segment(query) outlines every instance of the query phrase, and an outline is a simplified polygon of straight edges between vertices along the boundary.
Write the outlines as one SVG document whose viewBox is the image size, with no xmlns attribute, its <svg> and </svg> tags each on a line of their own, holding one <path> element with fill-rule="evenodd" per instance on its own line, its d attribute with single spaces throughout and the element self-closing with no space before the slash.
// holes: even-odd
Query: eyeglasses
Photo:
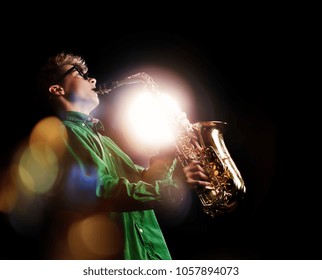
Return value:
<svg viewBox="0 0 322 280">
<path fill-rule="evenodd" d="M 83 79 L 87 80 L 89 79 L 89 75 L 86 73 L 84 73 L 80 67 L 76 65 L 74 65 L 74 66 L 65 72 L 64 73 L 60 79 L 59 82 L 63 81 L 66 76 L 76 70 Z"/>
</svg>

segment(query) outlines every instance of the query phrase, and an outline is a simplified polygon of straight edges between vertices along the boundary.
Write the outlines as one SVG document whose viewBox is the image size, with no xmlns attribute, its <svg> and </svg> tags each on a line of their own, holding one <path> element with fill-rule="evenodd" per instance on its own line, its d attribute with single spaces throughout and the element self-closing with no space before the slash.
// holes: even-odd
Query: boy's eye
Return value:
<svg viewBox="0 0 322 280">
<path fill-rule="evenodd" d="M 89 78 L 89 77 L 88 73 L 83 73 L 82 70 L 77 67 L 75 67 L 76 71 L 77 71 L 79 76 L 80 76 L 86 80 L 90 79 Z"/>
</svg>

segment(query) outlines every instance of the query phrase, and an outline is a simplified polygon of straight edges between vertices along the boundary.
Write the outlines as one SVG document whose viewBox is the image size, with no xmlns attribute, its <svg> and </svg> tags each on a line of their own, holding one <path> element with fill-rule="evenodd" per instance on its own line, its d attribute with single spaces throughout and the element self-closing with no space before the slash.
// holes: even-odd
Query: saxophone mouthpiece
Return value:
<svg viewBox="0 0 322 280">
<path fill-rule="evenodd" d="M 114 87 L 114 85 L 112 84 L 110 85 L 106 83 L 102 83 L 104 84 L 101 84 L 97 87 L 93 89 L 98 95 L 104 95 L 110 93 Z"/>
</svg>

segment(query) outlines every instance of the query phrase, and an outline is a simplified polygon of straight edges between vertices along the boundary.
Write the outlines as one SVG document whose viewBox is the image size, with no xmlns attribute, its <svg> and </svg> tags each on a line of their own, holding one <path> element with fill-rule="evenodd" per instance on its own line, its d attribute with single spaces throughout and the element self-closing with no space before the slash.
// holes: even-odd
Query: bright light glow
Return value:
<svg viewBox="0 0 322 280">
<path fill-rule="evenodd" d="M 179 114 L 181 111 L 181 110 L 176 100 L 173 99 L 173 98 L 166 94 L 161 94 L 157 96 L 160 98 L 161 102 L 166 110 L 170 112 L 175 114 Z"/>
<path fill-rule="evenodd" d="M 178 122 L 178 116 L 182 113 L 181 109 L 186 112 L 188 117 L 193 117 L 194 110 L 188 110 L 194 107 L 195 102 L 191 99 L 192 95 L 192 89 L 186 81 L 176 73 L 168 69 L 160 69 L 159 67 L 147 66 L 144 72 L 148 73 L 157 78 L 155 81 L 158 86 L 157 88 L 144 87 L 140 84 L 133 86 L 121 88 L 113 97 L 111 102 L 107 102 L 100 108 L 106 112 L 104 114 L 107 127 L 112 128 L 107 131 L 111 137 L 115 139 L 128 154 L 136 160 L 142 160 L 141 162 L 158 152 L 161 149 L 166 149 L 173 144 L 176 133 L 174 127 Z"/>
<path fill-rule="evenodd" d="M 175 116 L 180 110 L 176 102 L 169 96 L 161 94 L 142 93 L 134 100 L 129 109 L 128 120 L 132 129 L 132 132 L 136 138 L 144 144 L 158 146 L 170 143 L 174 140 L 173 122 Z"/>
</svg>

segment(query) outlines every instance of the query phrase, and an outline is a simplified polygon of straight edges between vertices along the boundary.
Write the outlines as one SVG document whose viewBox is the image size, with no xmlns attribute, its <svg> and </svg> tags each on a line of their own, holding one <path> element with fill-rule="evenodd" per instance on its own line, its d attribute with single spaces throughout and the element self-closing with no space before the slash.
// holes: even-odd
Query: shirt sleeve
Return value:
<svg viewBox="0 0 322 280">
<path fill-rule="evenodd" d="M 96 194 L 99 198 L 103 198 L 109 200 L 111 204 L 110 207 L 115 211 L 131 211 L 156 208 L 164 203 L 174 203 L 177 197 L 176 192 L 178 188 L 177 182 L 173 179 L 173 175 L 176 165 L 176 160 L 174 160 L 168 165 L 159 161 L 152 164 L 149 169 L 143 171 L 141 180 L 135 183 L 131 182 L 125 177 L 120 177 L 114 178 L 106 172 L 102 171 L 99 176 L 100 180 L 100 183 L 97 188 Z M 158 167 L 163 167 L 159 169 Z"/>
<path fill-rule="evenodd" d="M 133 211 L 156 208 L 173 201 L 177 198 L 176 192 L 178 185 L 173 175 L 177 162 L 173 157 L 168 157 L 162 154 L 152 157 L 148 170 L 136 165 L 129 160 L 127 156 L 117 149 L 115 143 L 107 142 L 107 139 L 101 139 L 103 144 L 103 150 L 105 145 L 110 145 L 117 158 L 114 162 L 107 163 L 98 156 L 100 149 L 82 136 L 77 135 L 73 132 L 69 131 L 68 146 L 70 154 L 75 160 L 80 168 L 78 168 L 79 176 L 73 179 L 77 184 L 73 183 L 73 185 L 83 186 L 81 191 L 80 187 L 75 188 L 74 197 L 77 197 L 77 188 L 81 193 L 82 190 L 93 191 L 88 197 L 92 198 L 93 193 L 98 199 L 97 203 L 103 208 L 112 211 Z M 124 166 L 116 164 L 121 160 L 127 168 L 124 172 Z M 105 151 L 106 157 L 111 156 L 108 151 Z"/>
</svg>

